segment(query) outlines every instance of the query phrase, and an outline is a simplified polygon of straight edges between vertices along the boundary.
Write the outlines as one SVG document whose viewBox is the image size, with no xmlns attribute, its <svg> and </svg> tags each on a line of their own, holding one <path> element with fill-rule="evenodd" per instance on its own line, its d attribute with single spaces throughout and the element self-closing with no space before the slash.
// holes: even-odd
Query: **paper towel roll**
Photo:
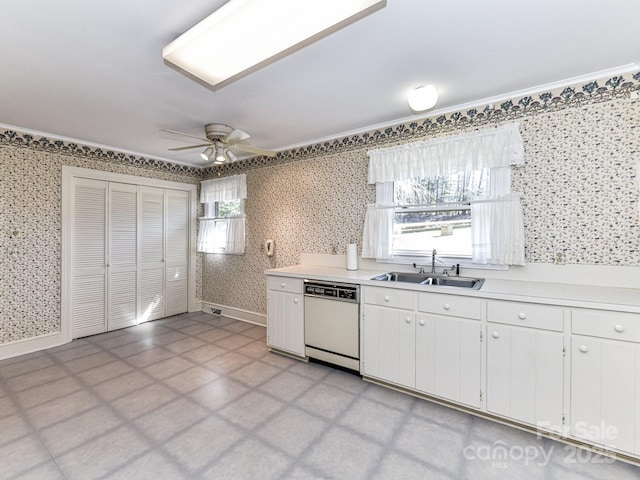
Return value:
<svg viewBox="0 0 640 480">
<path fill-rule="evenodd" d="M 358 270 L 358 261 L 357 244 L 347 244 L 347 270 L 353 271 Z"/>
</svg>

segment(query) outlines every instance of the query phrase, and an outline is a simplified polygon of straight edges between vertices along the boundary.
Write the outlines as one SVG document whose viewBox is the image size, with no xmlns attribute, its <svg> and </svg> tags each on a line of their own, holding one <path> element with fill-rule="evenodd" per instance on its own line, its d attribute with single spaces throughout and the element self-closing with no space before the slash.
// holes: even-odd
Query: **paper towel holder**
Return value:
<svg viewBox="0 0 640 480">
<path fill-rule="evenodd" d="M 356 243 L 347 244 L 347 270 L 354 271 L 358 270 L 358 252 Z"/>
</svg>

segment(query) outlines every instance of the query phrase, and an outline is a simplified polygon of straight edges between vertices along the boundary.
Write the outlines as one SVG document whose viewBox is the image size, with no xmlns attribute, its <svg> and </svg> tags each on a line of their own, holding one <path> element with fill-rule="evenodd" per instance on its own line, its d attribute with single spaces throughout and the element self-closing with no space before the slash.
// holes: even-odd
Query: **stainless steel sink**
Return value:
<svg viewBox="0 0 640 480">
<path fill-rule="evenodd" d="M 372 280 L 391 282 L 411 283 L 415 284 L 453 287 L 473 289 L 479 290 L 484 283 L 484 279 L 461 277 L 453 277 L 444 275 L 396 272 L 389 272 L 372 278 Z"/>
<path fill-rule="evenodd" d="M 375 277 L 371 280 L 387 281 L 392 282 L 399 282 L 414 283 L 419 284 L 425 281 L 430 278 L 427 274 L 414 273 L 394 272 L 389 272 Z"/>
</svg>

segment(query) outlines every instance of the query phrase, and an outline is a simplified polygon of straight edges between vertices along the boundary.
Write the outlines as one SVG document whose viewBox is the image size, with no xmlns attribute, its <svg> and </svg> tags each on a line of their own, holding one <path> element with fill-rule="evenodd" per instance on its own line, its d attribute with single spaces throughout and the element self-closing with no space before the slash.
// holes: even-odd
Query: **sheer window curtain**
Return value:
<svg viewBox="0 0 640 480">
<path fill-rule="evenodd" d="M 377 204 L 368 206 L 363 235 L 363 257 L 382 259 L 392 258 L 393 200 L 393 181 L 400 180 L 450 175 L 455 173 L 490 168 L 490 184 L 488 196 L 472 203 L 472 262 L 482 264 L 524 264 L 524 232 L 519 194 L 511 194 L 510 187 L 511 165 L 524 165 L 524 150 L 518 123 L 512 123 L 504 126 L 461 135 L 413 143 L 369 151 L 369 183 L 377 183 Z"/>
<path fill-rule="evenodd" d="M 247 198 L 246 179 L 246 174 L 232 176 L 203 181 L 201 187 L 200 202 L 205 204 L 204 212 L 205 216 L 200 221 L 197 245 L 197 250 L 204 253 L 245 254 L 245 217 L 215 218 L 215 208 L 216 202 L 243 199 Z"/>
</svg>

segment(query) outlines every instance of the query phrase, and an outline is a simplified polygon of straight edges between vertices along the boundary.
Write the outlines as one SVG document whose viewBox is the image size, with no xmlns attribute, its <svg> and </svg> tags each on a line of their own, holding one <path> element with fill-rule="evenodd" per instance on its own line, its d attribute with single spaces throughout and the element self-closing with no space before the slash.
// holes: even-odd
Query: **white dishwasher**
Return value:
<svg viewBox="0 0 640 480">
<path fill-rule="evenodd" d="M 305 352 L 306 356 L 354 370 L 359 371 L 359 300 L 360 286 L 351 284 L 304 280 L 304 296 Z"/>
</svg>

